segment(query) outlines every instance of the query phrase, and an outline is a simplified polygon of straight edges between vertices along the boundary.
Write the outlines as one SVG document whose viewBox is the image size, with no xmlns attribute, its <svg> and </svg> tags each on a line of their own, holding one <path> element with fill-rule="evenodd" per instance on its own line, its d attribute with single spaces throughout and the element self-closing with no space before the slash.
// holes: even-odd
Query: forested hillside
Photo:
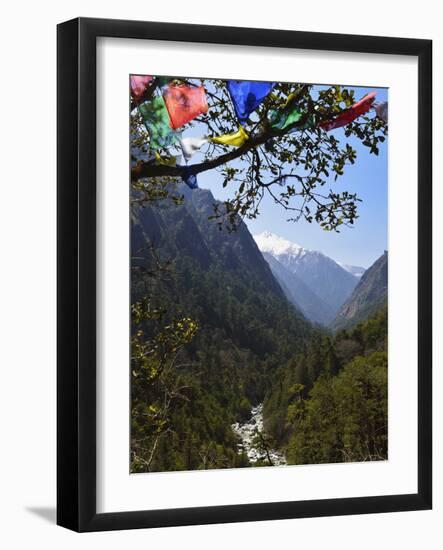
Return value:
<svg viewBox="0 0 443 550">
<path fill-rule="evenodd" d="M 241 224 L 236 232 L 221 231 L 208 217 L 213 210 L 213 196 L 206 190 L 190 191 L 181 186 L 180 193 L 184 194 L 184 204 L 177 205 L 170 201 L 163 201 L 157 206 L 133 209 L 132 238 L 133 365 L 132 408 L 132 471 L 150 471 L 247 466 L 249 461 L 237 453 L 238 440 L 231 429 L 231 424 L 248 418 L 252 406 L 261 402 L 273 383 L 276 371 L 301 349 L 314 332 L 313 328 L 285 297 L 245 225 Z"/>
</svg>

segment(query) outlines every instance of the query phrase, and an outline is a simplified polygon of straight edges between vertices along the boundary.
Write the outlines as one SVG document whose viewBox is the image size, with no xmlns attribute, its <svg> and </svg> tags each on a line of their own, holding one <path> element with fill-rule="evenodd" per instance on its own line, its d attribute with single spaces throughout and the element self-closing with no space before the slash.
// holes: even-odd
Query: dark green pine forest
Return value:
<svg viewBox="0 0 443 550">
<path fill-rule="evenodd" d="M 244 223 L 240 221 L 234 230 L 222 227 L 212 219 L 215 201 L 210 191 L 178 185 L 166 198 L 146 204 L 134 198 L 131 207 L 131 473 L 274 465 L 271 449 L 283 455 L 288 464 L 380 460 L 387 459 L 387 316 L 386 299 L 377 299 L 376 307 L 369 307 L 370 293 L 365 285 L 359 296 L 359 284 L 354 291 L 355 299 L 340 314 L 340 318 L 332 329 L 313 325 L 288 301 Z M 263 431 L 256 434 L 254 445 L 262 450 L 258 461 L 251 461 L 232 425 L 248 421 L 252 408 L 263 403 Z M 369 314 L 357 315 L 354 303 L 360 304 Z M 349 310 L 355 313 L 346 320 Z"/>
</svg>

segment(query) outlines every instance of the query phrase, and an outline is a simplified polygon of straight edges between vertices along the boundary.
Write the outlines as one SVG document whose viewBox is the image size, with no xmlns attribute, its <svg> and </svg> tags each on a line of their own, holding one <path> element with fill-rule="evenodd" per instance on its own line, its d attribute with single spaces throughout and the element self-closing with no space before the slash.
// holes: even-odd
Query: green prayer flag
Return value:
<svg viewBox="0 0 443 550">
<path fill-rule="evenodd" d="M 177 134 L 171 129 L 169 115 L 162 97 L 155 97 L 148 101 L 138 106 L 138 108 L 144 124 L 150 136 L 150 145 L 151 149 L 165 148 L 170 147 L 176 143 L 177 143 Z"/>
<path fill-rule="evenodd" d="M 298 98 L 298 93 L 290 93 L 283 106 L 279 109 L 270 110 L 269 115 L 270 124 L 273 129 L 285 130 L 292 127 L 298 123 L 305 115 L 296 105 Z M 311 115 L 304 124 L 296 126 L 290 130 L 290 133 L 299 130 L 306 129 L 314 125 L 313 124 Z"/>
<path fill-rule="evenodd" d="M 277 129 L 284 130 L 291 126 L 295 124 L 302 118 L 303 115 L 304 114 L 294 107 L 289 107 L 279 110 L 271 110 L 269 114 L 270 117 L 271 127 Z"/>
</svg>

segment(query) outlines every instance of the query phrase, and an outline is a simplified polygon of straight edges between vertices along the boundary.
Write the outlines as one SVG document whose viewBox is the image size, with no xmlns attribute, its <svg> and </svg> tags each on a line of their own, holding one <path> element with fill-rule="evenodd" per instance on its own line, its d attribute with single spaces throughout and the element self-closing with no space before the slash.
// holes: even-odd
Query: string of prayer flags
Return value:
<svg viewBox="0 0 443 550">
<path fill-rule="evenodd" d="M 183 182 L 191 189 L 195 189 L 198 188 L 197 176 L 194 174 L 190 173 L 190 169 L 189 167 L 185 167 L 182 177 Z"/>
<path fill-rule="evenodd" d="M 351 106 L 350 108 L 343 111 L 334 119 L 320 123 L 319 126 L 327 131 L 345 126 L 353 121 L 360 116 L 368 112 L 372 106 L 375 99 L 376 93 L 372 92 L 363 97 L 361 100 Z"/>
<path fill-rule="evenodd" d="M 227 83 L 227 87 L 231 97 L 237 117 L 241 124 L 246 124 L 251 113 L 256 110 L 258 106 L 262 103 L 265 98 L 271 91 L 276 84 L 273 82 L 263 82 L 247 81 L 229 80 Z"/>
<path fill-rule="evenodd" d="M 296 98 L 296 94 L 290 94 L 287 99 L 284 106 L 280 109 L 274 109 L 269 111 L 269 118 L 271 127 L 275 129 L 284 130 L 295 124 L 302 118 L 303 114 L 300 110 L 298 110 L 294 103 L 294 99 Z"/>
<path fill-rule="evenodd" d="M 147 89 L 151 83 L 154 77 L 150 76 L 132 75 L 134 76 L 130 76 L 130 81 L 131 93 L 134 98 L 138 99 L 142 98 Z"/>
<path fill-rule="evenodd" d="M 147 101 L 137 107 L 143 120 L 143 122 L 150 135 L 150 145 L 151 149 L 155 150 L 159 148 L 169 148 L 177 142 L 177 134 L 171 129 L 169 115 L 162 97 L 154 97 L 149 101 Z"/>
<path fill-rule="evenodd" d="M 200 137 L 187 137 L 180 140 L 180 144 L 183 155 L 186 161 L 189 161 L 192 157 L 204 144 L 208 143 L 208 138 L 206 137 L 198 138 Z"/>
<path fill-rule="evenodd" d="M 204 86 L 192 86 L 185 84 L 176 84 L 170 83 L 164 88 L 163 95 L 164 99 L 169 115 L 172 129 L 178 129 L 198 116 L 207 112 L 208 108 Z"/>
<path fill-rule="evenodd" d="M 388 123 L 388 103 L 387 101 L 383 101 L 374 105 L 377 117 L 384 121 L 386 123 Z"/>
<path fill-rule="evenodd" d="M 209 138 L 211 142 L 223 145 L 227 145 L 231 146 L 238 147 L 242 146 L 249 138 L 248 134 L 246 132 L 242 126 L 240 126 L 237 132 L 229 134 L 225 134 L 221 136 L 217 137 L 213 137 Z"/>
</svg>

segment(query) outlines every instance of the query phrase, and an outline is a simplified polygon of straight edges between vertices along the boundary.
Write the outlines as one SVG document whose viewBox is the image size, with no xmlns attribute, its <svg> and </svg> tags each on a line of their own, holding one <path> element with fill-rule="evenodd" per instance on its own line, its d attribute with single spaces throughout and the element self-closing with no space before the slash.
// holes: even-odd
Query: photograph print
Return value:
<svg viewBox="0 0 443 550">
<path fill-rule="evenodd" d="M 272 82 L 142 74 L 129 75 L 130 190 L 129 201 L 131 230 L 130 257 L 131 303 L 130 366 L 130 473 L 143 473 L 383 461 L 388 459 L 388 309 L 388 89 L 330 83 Z"/>
</svg>

